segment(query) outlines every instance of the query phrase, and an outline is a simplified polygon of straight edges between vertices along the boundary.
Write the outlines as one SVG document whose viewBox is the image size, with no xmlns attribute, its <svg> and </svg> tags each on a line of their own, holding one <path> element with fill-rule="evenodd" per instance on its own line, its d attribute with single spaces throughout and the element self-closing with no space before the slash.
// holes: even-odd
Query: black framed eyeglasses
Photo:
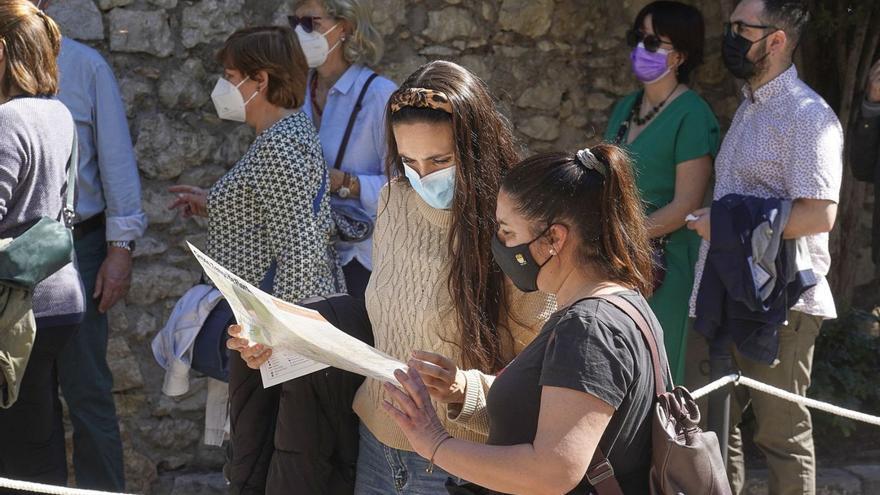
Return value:
<svg viewBox="0 0 880 495">
<path fill-rule="evenodd" d="M 295 30 L 297 26 L 302 26 L 304 32 L 310 33 L 314 30 L 315 26 L 315 21 L 318 21 L 324 18 L 317 16 L 301 16 L 291 15 L 287 17 L 291 29 Z"/>
<path fill-rule="evenodd" d="M 737 21 L 735 22 L 728 22 L 724 23 L 724 29 L 725 35 L 730 35 L 731 33 L 741 35 L 743 28 L 747 28 L 759 30 L 773 30 L 775 31 L 779 29 L 775 26 L 771 25 L 759 25 L 751 24 L 741 21 Z"/>
<path fill-rule="evenodd" d="M 664 44 L 671 46 L 673 46 L 671 43 L 663 41 L 655 35 L 651 34 L 646 34 L 640 30 L 630 29 L 626 34 L 626 39 L 627 43 L 630 48 L 635 48 L 640 42 L 643 43 L 646 50 L 653 53 L 657 51 Z"/>
</svg>

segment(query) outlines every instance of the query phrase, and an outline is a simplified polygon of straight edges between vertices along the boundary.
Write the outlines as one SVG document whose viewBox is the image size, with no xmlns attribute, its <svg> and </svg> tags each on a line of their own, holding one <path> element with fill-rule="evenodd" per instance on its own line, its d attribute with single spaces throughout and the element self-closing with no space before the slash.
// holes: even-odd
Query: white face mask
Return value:
<svg viewBox="0 0 880 495">
<path fill-rule="evenodd" d="M 341 44 L 341 39 L 331 48 L 325 37 L 339 26 L 339 22 L 325 33 L 320 33 L 314 30 L 310 33 L 306 33 L 300 24 L 294 29 L 299 41 L 302 49 L 305 55 L 309 68 L 316 68 L 322 65 L 326 60 L 329 54 Z"/>
<path fill-rule="evenodd" d="M 248 76 L 237 85 L 234 85 L 225 78 L 221 76 L 216 84 L 211 96 L 213 102 L 219 118 L 239 122 L 245 122 L 246 118 L 246 105 L 255 98 L 259 91 L 256 91 L 246 102 L 238 88 L 250 78 Z"/>
</svg>

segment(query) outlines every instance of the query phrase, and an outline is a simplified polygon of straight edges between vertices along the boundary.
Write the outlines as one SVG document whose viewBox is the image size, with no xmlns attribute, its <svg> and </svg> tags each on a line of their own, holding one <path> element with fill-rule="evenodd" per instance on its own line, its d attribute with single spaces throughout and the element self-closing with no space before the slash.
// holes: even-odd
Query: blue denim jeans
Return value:
<svg viewBox="0 0 880 495">
<path fill-rule="evenodd" d="M 115 491 L 123 491 L 125 487 L 124 478 L 122 444 L 112 391 L 113 379 L 107 363 L 108 327 L 107 315 L 98 312 L 97 303 L 93 296 L 97 274 L 107 254 L 104 232 L 100 229 L 83 237 L 75 242 L 75 250 L 85 291 L 86 312 L 79 331 L 70 339 L 57 361 L 61 391 L 68 405 L 73 429 L 73 462 L 77 485 L 81 488 Z"/>
<path fill-rule="evenodd" d="M 429 462 L 417 453 L 392 448 L 384 445 L 361 423 L 360 430 L 360 440 L 355 489 L 355 495 L 434 495 L 447 493 L 445 486 L 446 480 L 451 477 L 449 473 L 435 466 L 432 474 L 426 472 Z"/>
</svg>

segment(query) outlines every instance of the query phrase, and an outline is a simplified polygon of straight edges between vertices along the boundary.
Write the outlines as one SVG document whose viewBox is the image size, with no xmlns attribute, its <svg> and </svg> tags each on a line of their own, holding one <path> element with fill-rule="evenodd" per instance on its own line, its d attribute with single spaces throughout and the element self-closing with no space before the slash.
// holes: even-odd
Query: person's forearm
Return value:
<svg viewBox="0 0 880 495">
<path fill-rule="evenodd" d="M 685 217 L 700 206 L 697 203 L 695 208 L 693 203 L 679 202 L 673 201 L 648 216 L 648 229 L 649 237 L 653 239 L 658 238 L 670 233 L 677 231 L 685 225 Z"/>
<path fill-rule="evenodd" d="M 836 219 L 837 205 L 830 201 L 808 200 L 796 200 L 793 204 L 790 216 L 783 233 L 784 239 L 795 239 L 807 236 L 830 232 L 833 228 Z"/>
<path fill-rule="evenodd" d="M 537 495 L 544 494 L 562 494 L 574 488 L 577 482 L 570 486 L 564 480 L 569 477 L 559 465 L 545 456 L 539 456 L 532 444 L 523 444 L 512 446 L 492 446 L 455 439 L 450 439 L 441 445 L 434 458 L 435 464 L 455 476 L 487 488 L 505 493 Z"/>
</svg>

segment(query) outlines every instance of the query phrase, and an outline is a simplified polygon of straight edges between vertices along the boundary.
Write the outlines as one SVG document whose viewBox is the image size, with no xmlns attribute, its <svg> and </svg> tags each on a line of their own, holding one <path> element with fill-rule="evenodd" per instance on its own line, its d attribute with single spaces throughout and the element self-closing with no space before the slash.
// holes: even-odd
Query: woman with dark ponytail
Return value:
<svg viewBox="0 0 880 495">
<path fill-rule="evenodd" d="M 652 287 L 652 264 L 645 218 L 627 155 L 614 145 L 602 145 L 573 154 L 551 153 L 527 159 L 510 170 L 502 184 L 497 204 L 498 231 L 492 246 L 495 260 L 510 279 L 523 291 L 539 289 L 556 295 L 560 309 L 550 317 L 538 336 L 491 381 L 486 404 L 465 417 L 450 405 L 447 417 L 471 429 L 488 422 L 488 445 L 484 445 L 452 437 L 438 418 L 429 397 L 436 394 L 429 384 L 436 378 L 411 359 L 408 372 L 395 373 L 403 389 L 387 383 L 384 390 L 391 398 L 383 406 L 402 430 L 417 453 L 454 476 L 474 483 L 450 489 L 450 493 L 521 493 L 582 494 L 593 493 L 587 472 L 596 451 L 606 454 L 623 494 L 646 494 L 651 456 L 650 419 L 654 392 L 651 354 L 635 322 L 622 310 L 602 297 L 618 296 L 641 313 L 652 328 L 655 340 L 662 342 L 662 330 L 645 299 Z M 665 352 L 659 345 L 662 367 L 667 367 Z"/>
</svg>

